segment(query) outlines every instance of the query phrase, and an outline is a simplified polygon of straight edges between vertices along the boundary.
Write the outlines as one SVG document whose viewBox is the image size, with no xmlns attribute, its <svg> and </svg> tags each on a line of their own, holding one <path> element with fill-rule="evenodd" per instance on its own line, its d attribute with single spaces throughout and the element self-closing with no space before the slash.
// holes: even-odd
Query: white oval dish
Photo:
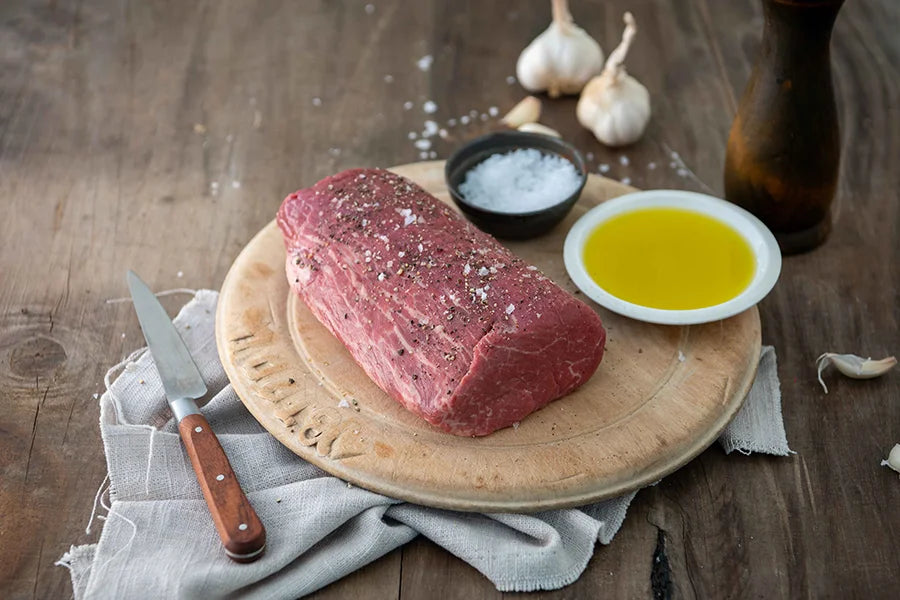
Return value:
<svg viewBox="0 0 900 600">
<path fill-rule="evenodd" d="M 774 236 L 763 223 L 749 212 L 731 203 L 708 195 L 678 190 L 650 190 L 628 194 L 607 201 L 586 212 L 572 227 L 566 237 L 564 248 L 564 259 L 566 270 L 577 287 L 587 296 L 602 306 L 619 314 L 642 321 L 659 324 L 686 325 L 716 321 L 738 314 L 759 302 L 774 286 L 781 271 L 781 254 Z M 611 294 L 598 285 L 589 275 L 584 267 L 583 250 L 587 237 L 598 225 L 618 215 L 645 208 L 671 208 L 694 211 L 715 219 L 737 231 L 748 243 L 755 257 L 755 271 L 750 284 L 737 296 L 723 303 L 698 309 L 682 310 L 657 309 L 628 302 Z"/>
</svg>

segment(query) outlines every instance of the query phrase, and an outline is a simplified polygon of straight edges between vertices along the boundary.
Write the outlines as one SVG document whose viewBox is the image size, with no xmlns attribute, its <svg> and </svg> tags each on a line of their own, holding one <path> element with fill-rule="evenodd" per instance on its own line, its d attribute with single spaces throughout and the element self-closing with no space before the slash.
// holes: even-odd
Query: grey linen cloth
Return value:
<svg viewBox="0 0 900 600">
<path fill-rule="evenodd" d="M 619 529 L 636 492 L 585 507 L 529 514 L 475 514 L 435 509 L 407 503 L 358 488 L 327 474 L 289 451 L 255 421 L 230 386 L 219 361 L 214 336 L 215 291 L 199 290 L 174 321 L 209 387 L 209 400 L 202 410 L 220 439 L 242 486 L 267 529 L 267 549 L 263 559 L 241 566 L 226 558 L 171 415 L 150 353 L 140 349 L 107 374 L 107 390 L 100 399 L 100 428 L 108 464 L 108 506 L 102 485 L 96 498 L 106 511 L 99 543 L 72 547 L 57 563 L 70 569 L 75 598 L 297 598 L 339 579 L 422 534 L 479 570 L 501 591 L 525 591 L 560 588 L 576 580 L 584 570 L 597 542 L 608 545 Z M 790 454 L 783 427 L 774 351 L 768 347 L 763 353 L 758 377 L 741 412 L 720 440 L 726 450 Z M 121 373 L 112 384 L 109 379 L 121 369 Z"/>
</svg>

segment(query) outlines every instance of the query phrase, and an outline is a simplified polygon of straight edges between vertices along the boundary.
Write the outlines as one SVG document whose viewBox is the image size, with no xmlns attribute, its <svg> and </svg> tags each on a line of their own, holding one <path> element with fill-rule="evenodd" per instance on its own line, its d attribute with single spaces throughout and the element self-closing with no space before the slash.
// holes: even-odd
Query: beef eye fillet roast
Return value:
<svg viewBox="0 0 900 600">
<path fill-rule="evenodd" d="M 576 389 L 593 375 L 603 356 L 606 334 L 597 314 L 445 205 L 409 180 L 382 169 L 353 169 L 332 176 L 286 197 L 276 217 L 287 251 L 286 272 L 289 283 L 321 323 L 335 335 L 374 382 L 407 409 L 453 435 L 482 436 L 511 425 L 550 402 Z"/>
</svg>

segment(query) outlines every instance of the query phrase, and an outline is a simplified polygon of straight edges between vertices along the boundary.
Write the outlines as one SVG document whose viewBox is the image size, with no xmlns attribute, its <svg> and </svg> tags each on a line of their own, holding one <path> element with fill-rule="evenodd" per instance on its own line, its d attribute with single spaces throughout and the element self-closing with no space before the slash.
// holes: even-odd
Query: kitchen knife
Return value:
<svg viewBox="0 0 900 600">
<path fill-rule="evenodd" d="M 154 294 L 133 271 L 128 271 L 127 280 L 140 325 L 155 362 L 172 412 L 178 423 L 179 431 L 196 474 L 227 556 L 238 562 L 251 562 L 263 555 L 266 539 L 265 529 L 241 488 L 222 448 L 205 417 L 201 414 L 195 400 L 206 394 L 207 388 L 188 350 L 172 322 Z"/>
</svg>

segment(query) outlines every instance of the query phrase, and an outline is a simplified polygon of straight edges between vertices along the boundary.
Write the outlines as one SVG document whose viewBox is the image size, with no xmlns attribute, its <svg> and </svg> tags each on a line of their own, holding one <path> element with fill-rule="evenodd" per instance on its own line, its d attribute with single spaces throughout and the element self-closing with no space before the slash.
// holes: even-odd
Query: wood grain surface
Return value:
<svg viewBox="0 0 900 600">
<path fill-rule="evenodd" d="M 70 545 L 97 541 L 98 524 L 84 534 L 94 495 L 105 474 L 96 400 L 106 369 L 144 342 L 130 306 L 104 300 L 126 296 L 125 269 L 136 268 L 154 289 L 218 287 L 240 249 L 271 219 L 284 195 L 345 167 L 396 165 L 421 159 L 406 133 L 421 130 L 427 117 L 439 122 L 493 106 L 506 110 L 525 94 L 517 84 L 508 84 L 518 52 L 549 23 L 549 5 L 544 0 L 480 2 L 374 0 L 371 15 L 364 0 L 177 2 L 6 0 L 0 3 L 0 342 L 0 594 L 4 598 L 67 598 L 71 593 L 67 572 L 52 564 Z M 781 281 L 760 306 L 763 342 L 777 347 L 788 438 L 797 455 L 790 458 L 727 456 L 716 446 L 638 497 L 613 544 L 598 549 L 580 580 L 559 592 L 515 595 L 524 598 L 894 598 L 900 571 L 900 481 L 878 463 L 900 437 L 900 371 L 870 382 L 828 376 L 828 396 L 815 382 L 814 359 L 824 350 L 878 356 L 899 353 L 900 295 L 900 114 L 900 4 L 892 0 L 858 0 L 846 3 L 836 23 L 832 52 L 843 151 L 834 232 L 823 248 L 785 260 Z M 762 9 L 756 0 L 572 1 L 575 18 L 609 51 L 621 36 L 621 12 L 631 9 L 640 28 L 627 69 L 650 89 L 653 115 L 645 138 L 620 152 L 605 149 L 574 121 L 574 98 L 544 103 L 544 121 L 591 155 L 590 168 L 641 188 L 674 187 L 721 194 L 725 144 L 735 109 L 759 45 Z M 314 595 L 318 598 L 488 599 L 502 596 L 476 570 L 421 538 Z M 479 119 L 476 126 L 454 127 L 433 148 L 439 158 L 489 126 Z M 435 60 L 425 73 L 415 63 L 429 53 Z M 439 104 L 434 116 L 421 111 L 428 98 Z M 165 298 L 170 313 L 186 298 Z"/>
<path fill-rule="evenodd" d="M 281 233 L 273 221 L 254 237 L 238 257 L 221 287 L 216 318 L 216 337 L 220 357 L 234 389 L 257 419 L 280 441 L 304 459 L 352 483 L 389 496 L 434 507 L 481 512 L 528 512 L 583 505 L 651 485 L 696 456 L 713 442 L 740 407 L 756 373 L 760 350 L 760 322 L 756 306 L 729 319 L 703 325 L 678 327 L 642 323 L 611 312 L 586 300 L 599 314 L 609 334 L 601 369 L 580 388 L 511 426 L 481 438 L 448 435 L 402 407 L 370 379 L 339 340 L 324 327 L 288 285 L 284 272 L 285 253 Z M 562 251 L 567 232 L 584 213 L 605 200 L 634 189 L 592 173 L 577 203 L 565 220 L 548 234 L 532 240 L 505 244 L 516 254 L 566 290 L 581 295 L 566 273 Z M 444 161 L 428 161 L 391 168 L 452 206 L 444 179 Z"/>
</svg>

